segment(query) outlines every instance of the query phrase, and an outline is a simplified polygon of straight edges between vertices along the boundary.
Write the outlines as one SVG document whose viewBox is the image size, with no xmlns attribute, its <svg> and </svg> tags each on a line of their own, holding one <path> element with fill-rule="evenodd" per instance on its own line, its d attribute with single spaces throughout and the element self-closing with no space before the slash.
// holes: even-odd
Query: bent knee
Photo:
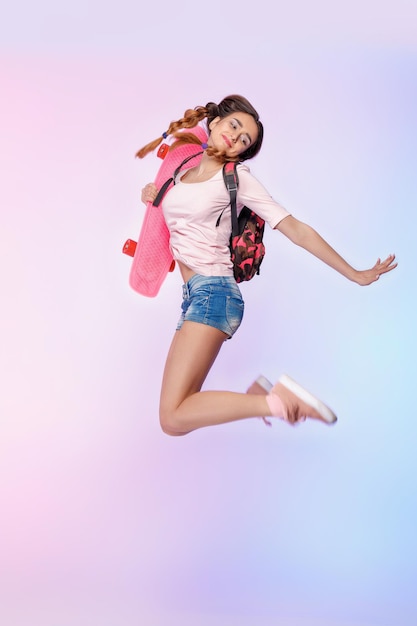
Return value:
<svg viewBox="0 0 417 626">
<path fill-rule="evenodd" d="M 159 415 L 161 428 L 164 433 L 171 436 L 181 436 L 186 434 L 190 431 L 184 430 L 178 420 L 173 411 L 168 411 L 160 409 Z"/>
</svg>

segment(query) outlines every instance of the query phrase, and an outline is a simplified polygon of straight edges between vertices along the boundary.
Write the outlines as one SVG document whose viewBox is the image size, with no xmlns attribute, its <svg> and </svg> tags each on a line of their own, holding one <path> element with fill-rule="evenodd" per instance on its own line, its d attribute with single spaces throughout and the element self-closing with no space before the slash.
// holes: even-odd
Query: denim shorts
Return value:
<svg viewBox="0 0 417 626">
<path fill-rule="evenodd" d="M 190 321 L 208 325 L 218 329 L 230 337 L 236 332 L 242 320 L 244 311 L 244 302 L 240 290 L 233 277 L 213 276 L 202 276 L 195 273 L 188 282 L 183 285 L 183 292 L 182 313 L 176 329 L 180 330 L 184 321 Z"/>
</svg>

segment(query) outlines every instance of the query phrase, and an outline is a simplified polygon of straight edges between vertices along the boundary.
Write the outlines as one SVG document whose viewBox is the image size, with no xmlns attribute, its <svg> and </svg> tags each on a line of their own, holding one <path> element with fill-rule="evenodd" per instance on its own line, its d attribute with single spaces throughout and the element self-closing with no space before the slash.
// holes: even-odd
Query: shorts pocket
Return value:
<svg viewBox="0 0 417 626">
<path fill-rule="evenodd" d="M 244 312 L 244 303 L 242 299 L 231 296 L 228 296 L 226 300 L 226 321 L 229 326 L 230 330 L 230 335 L 233 335 L 239 327 L 242 321 Z"/>
</svg>

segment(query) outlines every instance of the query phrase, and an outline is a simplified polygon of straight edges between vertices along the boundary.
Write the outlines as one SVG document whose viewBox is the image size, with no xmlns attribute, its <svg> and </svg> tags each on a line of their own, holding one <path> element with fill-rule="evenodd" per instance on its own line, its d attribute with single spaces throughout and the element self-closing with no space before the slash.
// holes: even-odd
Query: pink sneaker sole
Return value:
<svg viewBox="0 0 417 626">
<path fill-rule="evenodd" d="M 268 394 L 272 390 L 273 386 L 271 382 L 264 376 L 260 375 L 250 386 L 247 390 L 247 393 L 251 394 L 264 395 Z"/>
</svg>

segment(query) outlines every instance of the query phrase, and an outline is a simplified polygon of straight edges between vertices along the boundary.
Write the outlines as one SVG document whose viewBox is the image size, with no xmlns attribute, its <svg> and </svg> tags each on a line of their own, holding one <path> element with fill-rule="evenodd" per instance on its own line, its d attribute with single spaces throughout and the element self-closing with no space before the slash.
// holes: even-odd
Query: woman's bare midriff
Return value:
<svg viewBox="0 0 417 626">
<path fill-rule="evenodd" d="M 196 272 L 183 263 L 179 261 L 176 261 L 180 270 L 184 283 L 188 282 L 191 278 L 192 276 L 196 274 Z"/>
</svg>

